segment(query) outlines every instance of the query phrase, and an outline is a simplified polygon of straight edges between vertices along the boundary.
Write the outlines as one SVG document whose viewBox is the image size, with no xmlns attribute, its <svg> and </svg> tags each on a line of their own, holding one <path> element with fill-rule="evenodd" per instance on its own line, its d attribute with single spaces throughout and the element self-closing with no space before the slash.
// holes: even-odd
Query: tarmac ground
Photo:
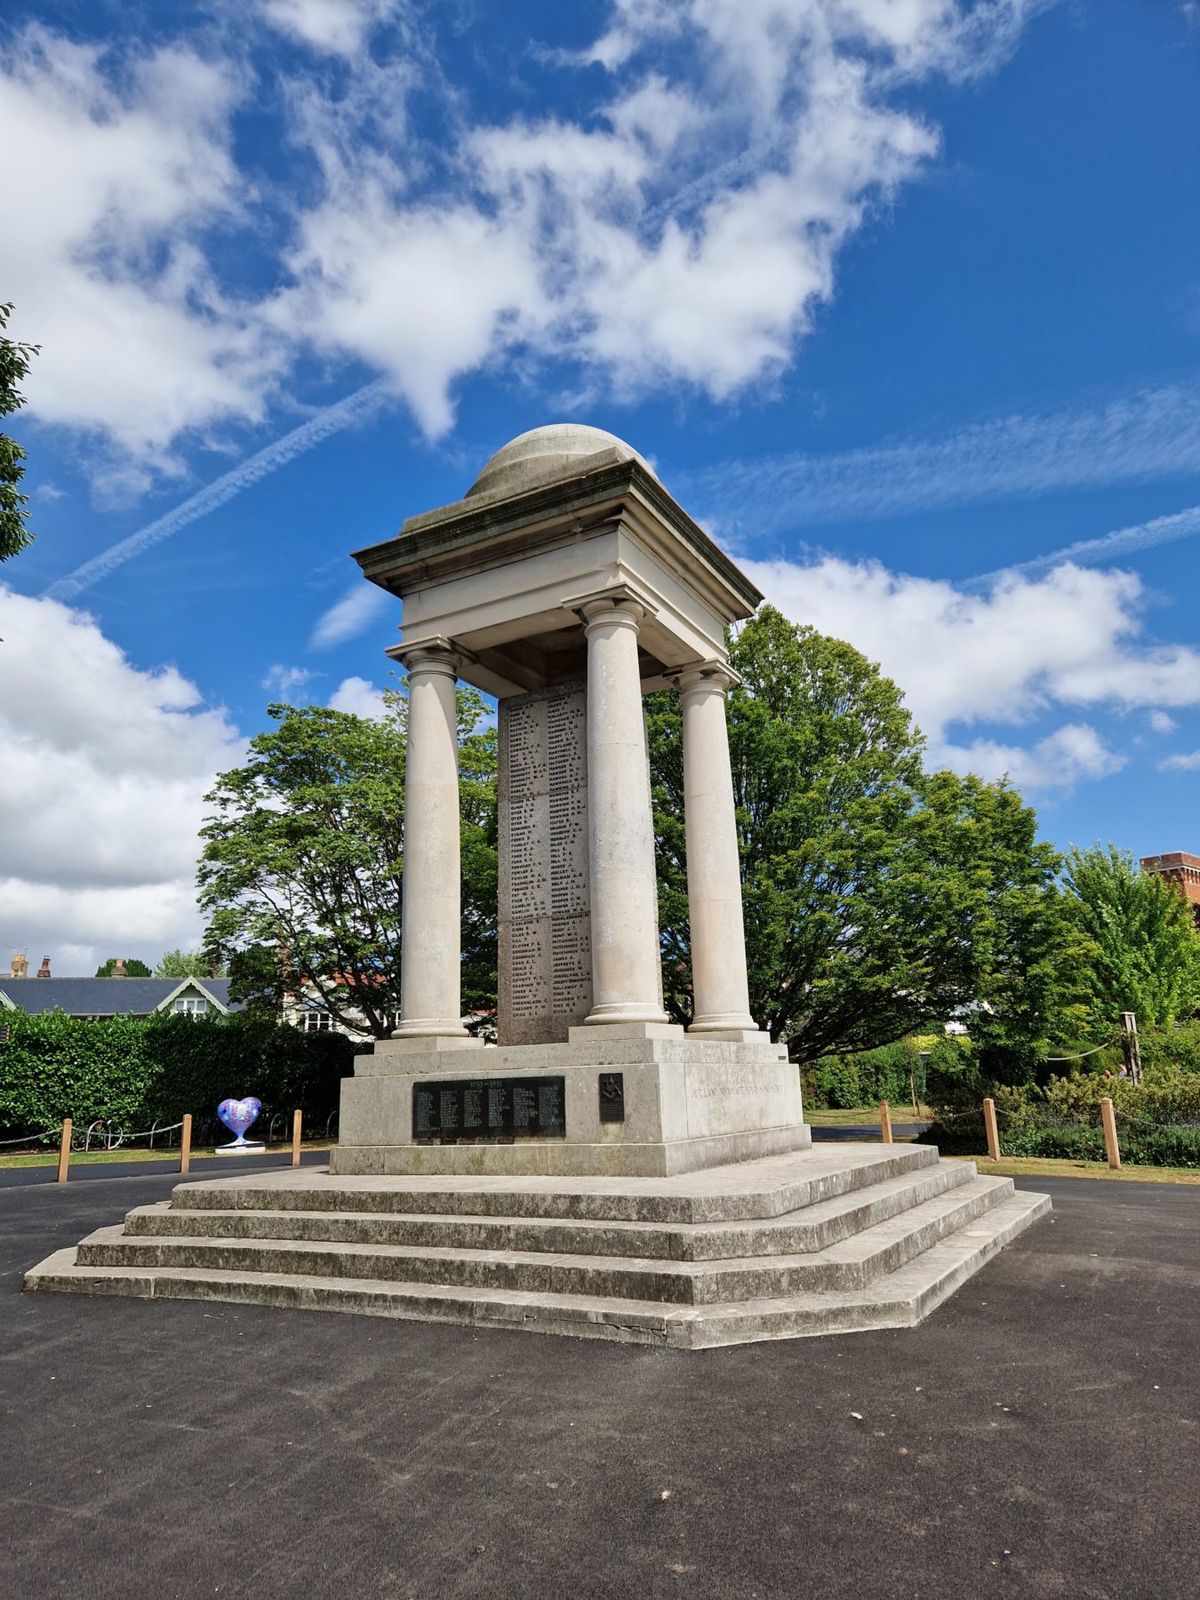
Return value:
<svg viewBox="0 0 1200 1600">
<path fill-rule="evenodd" d="M 0 1588 L 21 1600 L 227 1597 L 452 1600 L 646 1600 L 683 1595 L 715 1600 L 926 1600 L 934 1595 L 1050 1600 L 1194 1600 L 1200 1591 L 1196 1485 L 1200 1478 L 1200 1189 L 1036 1179 L 1056 1208 L 916 1329 L 681 1353 L 512 1332 L 252 1307 L 19 1292 L 23 1271 L 52 1251 L 171 1191 L 176 1177 L 142 1173 L 58 1186 L 37 1182 L 0 1189 Z"/>
</svg>

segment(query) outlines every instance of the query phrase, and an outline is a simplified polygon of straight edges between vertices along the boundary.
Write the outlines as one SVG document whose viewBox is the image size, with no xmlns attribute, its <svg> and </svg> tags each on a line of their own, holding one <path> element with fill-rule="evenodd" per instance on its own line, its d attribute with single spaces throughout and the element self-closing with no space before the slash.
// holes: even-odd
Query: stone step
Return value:
<svg viewBox="0 0 1200 1600">
<path fill-rule="evenodd" d="M 288 1238 L 130 1236 L 119 1227 L 99 1230 L 78 1246 L 78 1264 L 88 1267 L 133 1268 L 181 1267 L 206 1270 L 364 1278 L 556 1295 L 563 1294 L 685 1304 L 714 1303 L 794 1294 L 805 1290 L 860 1289 L 966 1224 L 1012 1193 L 1011 1179 L 976 1177 L 817 1252 L 696 1261 L 562 1253 L 524 1248 L 487 1249 L 377 1243 L 364 1245 Z"/>
<path fill-rule="evenodd" d="M 130 1237 L 281 1239 L 365 1245 L 429 1246 L 453 1250 L 536 1251 L 593 1256 L 622 1256 L 689 1261 L 768 1255 L 813 1253 L 972 1180 L 977 1174 L 970 1162 L 943 1162 L 763 1221 L 671 1224 L 544 1218 L 330 1211 L 177 1209 L 166 1202 L 134 1209 L 126 1217 L 125 1234 Z"/>
<path fill-rule="evenodd" d="M 180 1185 L 172 1194 L 172 1210 L 314 1211 L 549 1218 L 572 1220 L 684 1223 L 732 1222 L 771 1219 L 884 1181 L 938 1165 L 940 1158 L 934 1146 L 845 1143 L 664 1178 L 428 1177 L 332 1176 L 318 1168 L 294 1169 Z"/>
<path fill-rule="evenodd" d="M 851 1293 L 804 1293 L 745 1302 L 667 1307 L 649 1302 L 571 1294 L 542 1294 L 484 1287 L 470 1288 L 309 1275 L 206 1270 L 183 1266 L 91 1267 L 77 1263 L 75 1249 L 59 1250 L 26 1275 L 26 1289 L 178 1299 L 201 1299 L 500 1327 L 691 1348 L 915 1325 L 1015 1236 L 1050 1209 L 1048 1196 L 1018 1192 L 1009 1194 L 975 1220 L 868 1287 Z"/>
</svg>

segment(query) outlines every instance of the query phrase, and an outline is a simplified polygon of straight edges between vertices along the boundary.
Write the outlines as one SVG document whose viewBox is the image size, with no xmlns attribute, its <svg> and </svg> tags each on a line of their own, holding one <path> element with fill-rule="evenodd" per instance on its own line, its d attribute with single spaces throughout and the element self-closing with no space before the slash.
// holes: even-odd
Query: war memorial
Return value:
<svg viewBox="0 0 1200 1600">
<path fill-rule="evenodd" d="M 238 1301 L 505 1327 L 687 1347 L 915 1324 L 1049 1207 L 1049 1201 L 920 1145 L 811 1145 L 796 1068 L 750 1016 L 725 696 L 732 682 L 724 631 L 753 613 L 762 597 L 624 442 L 589 426 L 555 425 L 520 436 L 495 454 L 462 500 L 408 520 L 397 536 L 356 555 L 365 577 L 404 601 L 400 643 L 389 650 L 409 679 L 401 1016 L 393 1036 L 361 1055 L 342 1092 L 339 1141 L 327 1171 L 299 1170 L 192 1183 L 40 1264 L 25 1279 L 29 1289 Z M 497 698 L 499 735 L 499 995 L 494 1047 L 467 1032 L 460 1002 L 460 857 L 455 685 L 461 679 Z M 681 697 L 693 1010 L 686 1032 L 663 1009 L 649 770 L 642 695 L 669 686 Z"/>
</svg>

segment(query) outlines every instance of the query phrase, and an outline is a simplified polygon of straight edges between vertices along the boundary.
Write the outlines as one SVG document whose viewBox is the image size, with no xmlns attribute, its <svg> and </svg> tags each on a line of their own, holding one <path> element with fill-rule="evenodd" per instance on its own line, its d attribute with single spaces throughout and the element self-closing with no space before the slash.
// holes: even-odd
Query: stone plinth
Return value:
<svg viewBox="0 0 1200 1600">
<path fill-rule="evenodd" d="M 812 1135 L 803 1123 L 799 1075 L 783 1048 L 768 1043 L 696 1040 L 663 1026 L 656 1037 L 610 1037 L 607 1030 L 576 1029 L 568 1043 L 491 1049 L 455 1059 L 452 1052 L 394 1052 L 384 1040 L 373 1055 L 359 1057 L 354 1078 L 343 1083 L 338 1146 L 331 1159 L 336 1174 L 464 1173 L 658 1176 L 806 1148 Z M 414 1086 L 441 1076 L 472 1080 L 485 1087 L 489 1080 L 561 1077 L 565 1087 L 565 1136 L 447 1143 L 419 1142 L 414 1135 Z M 601 1103 L 612 1074 L 620 1074 L 623 1120 L 604 1120 Z"/>
</svg>

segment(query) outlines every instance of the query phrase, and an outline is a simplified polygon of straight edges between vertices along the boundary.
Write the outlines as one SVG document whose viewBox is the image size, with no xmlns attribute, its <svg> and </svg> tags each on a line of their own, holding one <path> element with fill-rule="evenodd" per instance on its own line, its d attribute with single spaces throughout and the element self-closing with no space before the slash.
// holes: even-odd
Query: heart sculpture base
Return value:
<svg viewBox="0 0 1200 1600">
<path fill-rule="evenodd" d="M 227 1145 L 215 1147 L 215 1155 L 222 1156 L 257 1155 L 266 1153 L 265 1143 L 257 1142 L 235 1141 Z"/>
</svg>

